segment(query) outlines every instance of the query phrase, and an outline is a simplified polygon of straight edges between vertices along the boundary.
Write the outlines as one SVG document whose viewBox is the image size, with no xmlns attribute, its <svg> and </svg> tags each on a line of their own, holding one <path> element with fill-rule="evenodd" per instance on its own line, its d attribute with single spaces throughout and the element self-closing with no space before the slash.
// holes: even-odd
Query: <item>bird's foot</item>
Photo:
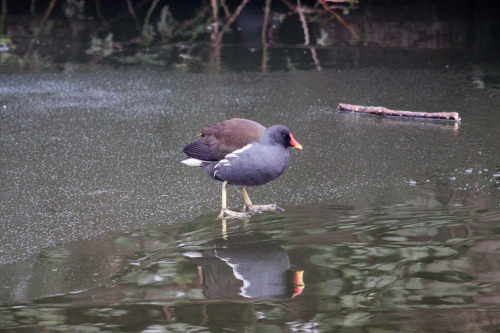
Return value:
<svg viewBox="0 0 500 333">
<path fill-rule="evenodd" d="M 224 219 L 225 217 L 239 219 L 248 219 L 255 213 L 251 211 L 247 212 L 238 212 L 226 209 L 222 209 L 220 213 L 217 218 L 218 219 Z"/>
<path fill-rule="evenodd" d="M 275 204 L 269 204 L 267 205 L 248 205 L 246 206 L 249 211 L 249 212 L 256 213 L 261 213 L 265 211 L 279 213 L 284 212 L 284 209 L 280 207 Z"/>
</svg>

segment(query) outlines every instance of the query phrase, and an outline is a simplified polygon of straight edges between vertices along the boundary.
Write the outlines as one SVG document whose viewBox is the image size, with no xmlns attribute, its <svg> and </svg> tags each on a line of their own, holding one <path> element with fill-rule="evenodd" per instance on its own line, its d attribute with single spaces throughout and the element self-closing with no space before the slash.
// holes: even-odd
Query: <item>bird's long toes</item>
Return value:
<svg viewBox="0 0 500 333">
<path fill-rule="evenodd" d="M 280 207 L 275 204 L 270 204 L 266 205 L 251 205 L 247 206 L 248 210 L 252 212 L 261 213 L 265 211 L 271 212 L 275 212 L 279 213 L 284 212 L 284 209 Z"/>
<path fill-rule="evenodd" d="M 249 212 L 238 212 L 226 209 L 222 209 L 220 213 L 217 218 L 220 219 L 224 219 L 225 217 L 237 219 L 248 219 L 255 213 L 251 211 Z"/>
<path fill-rule="evenodd" d="M 284 212 L 285 210 L 282 208 L 276 205 L 274 205 L 275 207 L 275 212 L 280 213 Z"/>
</svg>

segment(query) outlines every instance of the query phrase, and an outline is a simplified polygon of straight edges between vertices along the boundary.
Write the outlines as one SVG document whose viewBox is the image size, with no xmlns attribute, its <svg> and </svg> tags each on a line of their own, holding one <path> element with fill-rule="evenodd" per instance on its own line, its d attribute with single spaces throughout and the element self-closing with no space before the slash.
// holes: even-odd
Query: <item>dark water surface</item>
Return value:
<svg viewBox="0 0 500 333">
<path fill-rule="evenodd" d="M 1 273 L 0 278 L 0 328 L 13 331 L 20 329 L 127 331 L 335 331 L 495 331 L 500 327 L 499 318 L 500 143 L 499 87 L 491 84 L 479 90 L 474 84 L 474 69 L 468 66 L 436 69 L 378 68 L 233 74 L 189 74 L 130 69 L 119 71 L 103 66 L 97 71 L 80 71 L 51 74 L 16 74 L 3 77 L 0 115 L 2 164 L 0 234 Z M 202 126 L 239 115 L 267 124 L 283 123 L 290 127 L 305 150 L 292 150 L 289 170 L 275 182 L 249 191 L 255 203 L 279 203 L 287 212 L 254 216 L 248 224 L 228 220 L 226 232 L 217 218 L 221 185 L 205 177 L 200 171 L 180 164 L 182 145 L 194 139 Z M 335 111 L 339 101 L 415 110 L 460 112 L 461 124 L 363 116 Z M 229 200 L 230 208 L 243 205 L 239 194 L 232 188 Z M 303 270 L 303 286 L 292 277 Z M 483 69 L 496 74 L 497 66 Z"/>
<path fill-rule="evenodd" d="M 453 19 L 429 26 L 426 20 L 394 26 L 388 16 L 367 14 L 350 19 L 354 28 L 368 31 L 365 45 L 346 43 L 353 36 L 313 28 L 315 47 L 275 43 L 266 47 L 223 44 L 217 49 L 202 43 L 189 49 L 177 43 L 175 47 L 190 53 L 189 65 L 171 59 L 168 66 L 151 51 L 137 51 L 133 60 L 116 50 L 104 56 L 98 46 L 85 44 L 78 53 L 64 40 L 33 39 L 22 57 L 22 46 L 0 55 L 0 331 L 249 332 L 499 332 L 500 324 L 500 64 L 497 52 L 488 49 L 496 34 L 477 35 L 468 47 L 457 48 L 457 39 L 469 30 L 457 28 Z M 220 208 L 220 184 L 206 177 L 201 171 L 180 164 L 182 146 L 194 140 L 202 127 L 233 117 L 253 118 L 266 126 L 279 123 L 288 126 L 305 149 L 291 151 L 290 167 L 278 180 L 248 191 L 255 204 L 277 203 L 286 212 L 254 215 L 249 222 L 215 220 Z M 384 106 L 398 110 L 460 112 L 461 123 L 385 118 L 337 112 L 338 103 Z M 239 192 L 230 188 L 228 207 L 238 209 L 244 204 Z M 413 38 L 395 38 L 403 26 Z M 318 45 L 327 31 L 333 45 Z M 282 27 L 278 41 L 285 43 L 288 29 Z M 58 49 L 62 59 L 45 56 Z M 476 26 L 492 27 L 486 19 Z M 32 63 L 23 63 L 31 51 Z M 207 67 L 195 69 L 198 60 Z M 108 56 L 117 62 L 102 60 Z"/>
<path fill-rule="evenodd" d="M 279 215 L 261 215 L 243 227 L 240 222 L 229 222 L 224 235 L 215 214 L 204 215 L 178 226 L 114 233 L 84 241 L 77 241 L 43 251 L 29 269 L 31 274 L 11 291 L 18 297 L 49 295 L 28 301 L 5 304 L 2 308 L 2 328 L 43 327 L 49 331 L 134 331 L 157 332 L 252 331 L 400 331 L 456 332 L 495 331 L 499 324 L 498 290 L 498 241 L 499 209 L 482 209 L 463 203 L 463 199 L 447 201 L 426 197 L 395 205 L 362 208 L 328 205 L 298 205 Z M 302 269 L 305 287 L 294 286 L 289 274 Z"/>
</svg>

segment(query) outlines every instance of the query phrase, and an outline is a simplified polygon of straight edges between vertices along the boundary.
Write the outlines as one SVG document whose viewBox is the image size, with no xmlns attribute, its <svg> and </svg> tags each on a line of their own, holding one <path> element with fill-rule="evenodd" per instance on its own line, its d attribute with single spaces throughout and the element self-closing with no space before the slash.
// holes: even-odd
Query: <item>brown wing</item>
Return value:
<svg viewBox="0 0 500 333">
<path fill-rule="evenodd" d="M 210 159 L 215 160 L 221 160 L 228 154 L 254 141 L 259 141 L 265 128 L 265 127 L 254 121 L 237 118 L 233 118 L 202 129 L 201 135 L 203 144 L 207 145 L 210 153 Z"/>
</svg>

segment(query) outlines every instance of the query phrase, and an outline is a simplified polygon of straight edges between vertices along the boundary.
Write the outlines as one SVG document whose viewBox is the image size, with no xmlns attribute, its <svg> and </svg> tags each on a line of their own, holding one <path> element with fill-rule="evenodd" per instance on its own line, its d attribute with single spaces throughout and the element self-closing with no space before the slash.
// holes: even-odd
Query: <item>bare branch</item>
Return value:
<svg viewBox="0 0 500 333">
<path fill-rule="evenodd" d="M 354 105 L 340 103 L 338 106 L 338 111 L 349 111 L 362 113 L 375 115 L 388 116 L 407 117 L 418 118 L 433 119 L 450 120 L 460 122 L 460 118 L 458 112 L 440 112 L 436 113 L 420 112 L 393 110 L 381 107 Z"/>
</svg>

